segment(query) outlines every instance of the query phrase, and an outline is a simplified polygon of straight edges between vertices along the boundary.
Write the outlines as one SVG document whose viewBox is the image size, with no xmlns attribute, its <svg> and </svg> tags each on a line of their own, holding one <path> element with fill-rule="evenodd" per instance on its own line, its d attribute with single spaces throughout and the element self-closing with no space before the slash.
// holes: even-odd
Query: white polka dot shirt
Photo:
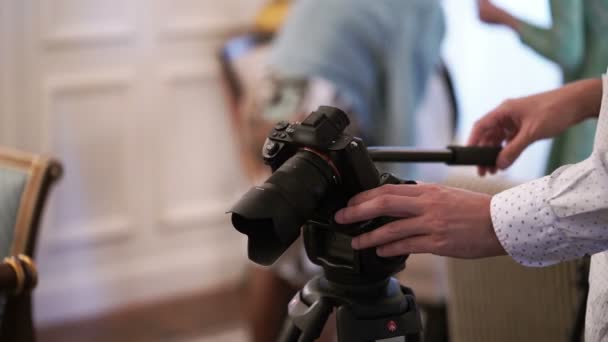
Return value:
<svg viewBox="0 0 608 342">
<path fill-rule="evenodd" d="M 586 341 L 599 341 L 608 340 L 608 253 L 600 253 L 608 250 L 608 76 L 603 76 L 603 95 L 593 153 L 589 158 L 579 163 L 563 166 L 550 175 L 502 192 L 492 198 L 491 207 L 492 220 L 497 237 L 509 255 L 518 262 L 527 266 L 545 266 L 593 254 L 590 276 L 590 288 L 586 327 Z"/>
</svg>

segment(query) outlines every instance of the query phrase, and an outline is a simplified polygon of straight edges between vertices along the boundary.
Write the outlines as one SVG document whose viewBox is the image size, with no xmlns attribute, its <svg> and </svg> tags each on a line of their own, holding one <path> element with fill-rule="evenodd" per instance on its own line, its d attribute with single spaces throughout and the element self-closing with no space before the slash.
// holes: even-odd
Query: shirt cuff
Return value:
<svg viewBox="0 0 608 342">
<path fill-rule="evenodd" d="M 559 231 L 554 228 L 554 223 L 557 218 L 546 201 L 548 190 L 549 177 L 544 177 L 499 193 L 492 198 L 491 205 L 491 215 L 495 233 L 506 252 L 516 261 L 525 266 L 547 266 L 561 261 L 554 258 L 553 243 L 563 240 Z"/>
</svg>

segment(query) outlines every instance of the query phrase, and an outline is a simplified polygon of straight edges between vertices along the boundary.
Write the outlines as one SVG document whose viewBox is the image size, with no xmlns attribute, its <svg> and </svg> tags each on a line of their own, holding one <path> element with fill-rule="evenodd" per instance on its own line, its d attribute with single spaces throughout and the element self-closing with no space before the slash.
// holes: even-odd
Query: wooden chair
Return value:
<svg viewBox="0 0 608 342">
<path fill-rule="evenodd" d="M 34 255 L 37 235 L 44 204 L 52 184 L 59 179 L 62 173 L 61 165 L 52 159 L 41 156 L 29 154 L 0 147 L 0 257 L 5 259 L 0 265 L 0 341 L 11 341 L 28 342 L 35 341 L 35 335 L 32 318 L 32 306 L 31 293 L 37 282 L 37 273 L 35 264 L 32 259 Z"/>
</svg>

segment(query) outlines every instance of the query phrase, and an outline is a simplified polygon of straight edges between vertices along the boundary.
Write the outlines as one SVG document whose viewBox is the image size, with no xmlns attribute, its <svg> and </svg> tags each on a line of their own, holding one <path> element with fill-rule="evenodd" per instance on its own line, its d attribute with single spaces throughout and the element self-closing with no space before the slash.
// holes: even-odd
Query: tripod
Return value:
<svg viewBox="0 0 608 342">
<path fill-rule="evenodd" d="M 358 342 L 420 342 L 421 323 L 419 314 L 412 291 L 408 288 L 400 285 L 398 281 L 392 277 L 375 284 L 357 287 L 334 283 L 323 276 L 317 276 L 308 282 L 294 297 L 289 303 L 288 316 L 278 342 L 304 342 L 313 341 L 319 337 L 329 315 L 333 309 L 337 308 L 337 328 L 339 341 Z"/>
<path fill-rule="evenodd" d="M 350 242 L 352 238 L 348 230 L 342 231 L 332 222 L 325 222 L 310 220 L 302 227 L 306 252 L 312 262 L 323 267 L 323 274 L 312 279 L 293 297 L 288 306 L 288 314 L 278 342 L 306 342 L 313 341 L 319 337 L 330 313 L 337 309 L 337 326 L 338 340 L 342 342 L 420 342 L 421 321 L 413 292 L 391 276 L 404 268 L 406 257 L 379 258 L 373 248 L 359 251 L 352 250 Z M 358 228 L 367 229 L 381 225 L 391 218 L 379 218 L 368 222 L 369 226 Z M 397 183 L 403 182 L 389 174 L 381 176 L 382 183 Z"/>
</svg>

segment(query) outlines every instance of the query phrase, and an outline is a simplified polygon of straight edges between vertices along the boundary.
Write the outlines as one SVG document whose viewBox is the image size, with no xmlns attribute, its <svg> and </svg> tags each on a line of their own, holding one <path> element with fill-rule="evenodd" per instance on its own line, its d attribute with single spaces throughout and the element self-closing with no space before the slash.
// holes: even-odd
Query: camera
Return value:
<svg viewBox="0 0 608 342">
<path fill-rule="evenodd" d="M 350 246 L 353 237 L 372 230 L 392 220 L 387 216 L 351 225 L 338 225 L 333 219 L 335 212 L 345 206 L 350 198 L 360 192 L 386 184 L 407 183 L 387 173 L 380 175 L 373 162 L 362 139 L 344 133 L 350 122 L 347 115 L 338 108 L 322 106 L 299 123 L 278 122 L 268 135 L 262 153 L 264 161 L 274 172 L 264 183 L 249 190 L 230 211 L 233 226 L 240 232 L 248 236 L 248 257 L 257 264 L 268 265 L 273 264 L 297 238 L 302 227 L 306 250 L 312 262 L 323 267 L 328 279 L 338 283 L 367 284 L 381 281 L 402 269 L 407 256 L 384 258 L 377 256 L 375 249 L 355 250 Z"/>
</svg>

